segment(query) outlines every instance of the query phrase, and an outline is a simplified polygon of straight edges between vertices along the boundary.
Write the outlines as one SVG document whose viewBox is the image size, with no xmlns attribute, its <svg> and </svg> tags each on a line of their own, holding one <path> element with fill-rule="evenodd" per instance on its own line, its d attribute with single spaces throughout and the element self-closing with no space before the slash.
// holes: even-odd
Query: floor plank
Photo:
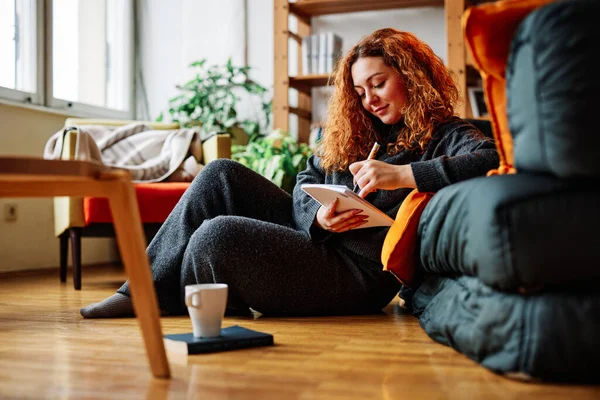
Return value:
<svg viewBox="0 0 600 400">
<path fill-rule="evenodd" d="M 600 388 L 592 387 L 521 383 L 495 375 L 450 348 L 435 343 L 423 332 L 415 318 L 407 314 L 394 301 L 382 314 L 365 316 L 305 318 L 225 317 L 224 326 L 237 325 L 274 334 L 276 346 L 184 357 L 169 354 L 173 375 L 171 381 L 151 378 L 140 334 L 135 319 L 84 320 L 78 313 L 79 308 L 114 293 L 125 277 L 121 269 L 111 266 L 84 267 L 82 291 L 74 291 L 70 280 L 60 285 L 57 272 L 10 274 L 0 276 L 0 398 L 173 399 L 376 399 L 462 399 L 466 398 L 513 399 L 527 397 L 561 399 L 600 399 Z M 162 318 L 163 334 L 191 332 L 189 318 L 170 317 Z"/>
</svg>

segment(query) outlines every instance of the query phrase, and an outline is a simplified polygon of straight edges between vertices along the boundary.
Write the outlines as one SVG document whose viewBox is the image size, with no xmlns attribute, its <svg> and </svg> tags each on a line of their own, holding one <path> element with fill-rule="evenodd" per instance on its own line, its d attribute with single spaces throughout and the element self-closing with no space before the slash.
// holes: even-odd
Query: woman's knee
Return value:
<svg viewBox="0 0 600 400">
<path fill-rule="evenodd" d="M 243 165 L 236 161 L 229 159 L 221 158 L 223 159 L 217 159 L 212 161 L 205 166 L 198 175 L 198 177 L 204 177 L 206 176 L 215 177 L 238 172 L 241 168 L 245 168 Z"/>
<path fill-rule="evenodd" d="M 200 172 L 192 182 L 188 191 L 196 191 L 207 187 L 207 185 L 212 188 L 219 182 L 230 184 L 235 181 L 245 167 L 238 162 L 228 159 L 216 159 L 207 164 Z"/>
<path fill-rule="evenodd" d="M 208 257 L 208 262 L 217 261 L 216 258 L 229 255 L 237 247 L 239 247 L 239 229 L 231 217 L 225 216 L 218 216 L 214 218 L 205 220 L 191 237 L 186 251 L 197 257 Z"/>
</svg>

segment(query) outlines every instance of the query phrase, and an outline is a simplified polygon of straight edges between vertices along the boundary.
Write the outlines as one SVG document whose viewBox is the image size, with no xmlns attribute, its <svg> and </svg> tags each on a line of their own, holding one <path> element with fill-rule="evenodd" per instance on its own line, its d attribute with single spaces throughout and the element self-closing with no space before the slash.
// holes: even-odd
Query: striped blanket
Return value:
<svg viewBox="0 0 600 400">
<path fill-rule="evenodd" d="M 77 129 L 76 147 L 74 159 L 98 162 L 110 167 L 116 167 L 129 170 L 134 182 L 157 182 L 167 180 L 180 180 L 189 181 L 200 171 L 196 160 L 201 159 L 201 147 L 199 133 L 194 129 L 162 130 L 152 130 L 143 124 L 136 123 L 128 125 L 116 127 L 93 125 L 83 125 L 75 127 L 68 127 L 56 133 L 47 141 L 44 152 L 44 159 L 60 159 L 65 135 L 70 130 Z"/>
</svg>

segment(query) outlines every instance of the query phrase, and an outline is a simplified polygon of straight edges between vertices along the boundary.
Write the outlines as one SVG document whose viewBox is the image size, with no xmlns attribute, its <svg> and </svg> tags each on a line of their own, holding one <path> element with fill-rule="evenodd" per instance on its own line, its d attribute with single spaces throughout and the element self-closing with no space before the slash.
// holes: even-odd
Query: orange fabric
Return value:
<svg viewBox="0 0 600 400">
<path fill-rule="evenodd" d="M 487 175 L 515 173 L 513 145 L 512 136 L 509 129 L 506 107 L 506 96 L 505 89 L 506 67 L 510 50 L 510 45 L 517 28 L 521 22 L 532 10 L 556 0 L 504 0 L 468 8 L 462 19 L 463 28 L 467 46 L 473 57 L 475 65 L 482 77 L 486 103 L 491 119 L 492 127 L 500 160 L 500 168 L 490 171 Z"/>
<path fill-rule="evenodd" d="M 183 194 L 190 184 L 182 182 L 161 182 L 157 183 L 135 184 L 136 193 L 141 219 L 143 223 L 159 223 L 164 222 Z M 92 223 L 112 223 L 112 216 L 107 198 L 84 198 L 84 217 L 86 226 Z"/>
<path fill-rule="evenodd" d="M 385 270 L 391 272 L 404 286 L 413 287 L 419 283 L 420 277 L 418 270 L 419 261 L 417 237 L 417 230 L 420 218 L 425 207 L 433 196 L 433 193 L 418 192 L 415 188 L 407 197 L 402 204 L 396 216 L 396 218 L 385 238 L 382 250 L 381 259 Z"/>
</svg>

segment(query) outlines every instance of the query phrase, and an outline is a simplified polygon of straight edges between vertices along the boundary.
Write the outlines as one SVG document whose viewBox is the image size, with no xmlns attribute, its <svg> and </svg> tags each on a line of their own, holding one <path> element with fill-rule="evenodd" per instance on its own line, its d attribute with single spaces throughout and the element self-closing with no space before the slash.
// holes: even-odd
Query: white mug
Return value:
<svg viewBox="0 0 600 400">
<path fill-rule="evenodd" d="M 226 309 L 228 289 L 228 285 L 221 283 L 211 283 L 209 284 L 197 284 L 185 286 L 185 301 L 192 323 L 194 337 L 220 337 L 222 320 Z"/>
</svg>

